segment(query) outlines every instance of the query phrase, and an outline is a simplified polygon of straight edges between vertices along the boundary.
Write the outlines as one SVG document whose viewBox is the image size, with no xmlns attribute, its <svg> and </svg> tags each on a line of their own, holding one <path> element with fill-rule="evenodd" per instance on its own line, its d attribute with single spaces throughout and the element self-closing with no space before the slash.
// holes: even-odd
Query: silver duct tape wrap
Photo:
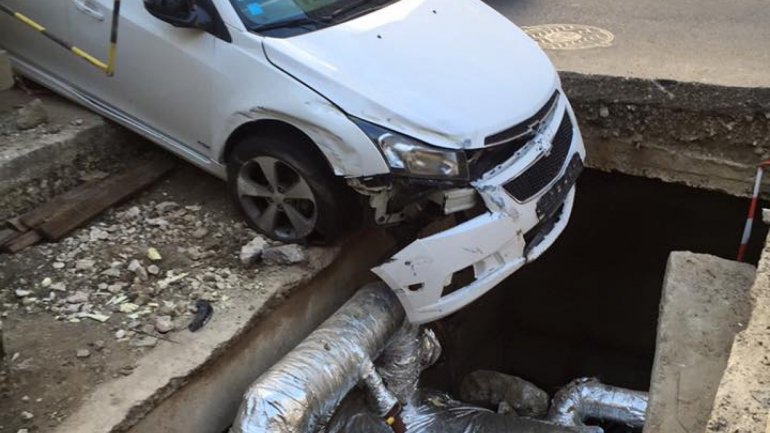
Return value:
<svg viewBox="0 0 770 433">
<path fill-rule="evenodd" d="M 464 404 L 454 400 L 445 394 L 436 392 L 421 392 L 414 398 L 414 404 L 405 407 L 402 413 L 402 417 L 409 433 L 578 433 L 584 431 L 581 427 L 560 426 L 536 420 L 507 415 L 499 415 L 488 410 Z M 360 396 L 354 394 L 345 401 L 329 424 L 326 433 L 392 433 L 392 431 L 382 420 L 367 412 Z"/>
<path fill-rule="evenodd" d="M 393 292 L 385 284 L 377 283 L 365 287 L 291 352 L 258 379 L 247 391 L 231 431 L 233 433 L 304 433 L 312 431 L 313 427 L 326 420 L 343 399 L 362 377 L 362 368 L 368 359 L 376 359 L 387 342 L 404 322 L 405 314 Z"/>
<path fill-rule="evenodd" d="M 420 351 L 421 351 L 421 369 L 424 370 L 436 363 L 440 357 L 442 352 L 442 348 L 438 339 L 433 330 L 425 328 L 423 332 Z"/>
<path fill-rule="evenodd" d="M 382 354 L 377 360 L 378 372 L 391 392 L 403 403 L 407 403 L 417 390 L 418 382 L 422 371 L 421 364 L 422 359 L 421 354 L 422 343 L 420 328 L 405 321 L 404 326 L 395 334 Z"/>
<path fill-rule="evenodd" d="M 648 394 L 644 392 L 634 391 L 602 384 L 596 379 L 585 378 L 575 380 L 566 386 L 554 396 L 547 420 L 561 425 L 574 426 L 584 426 L 585 419 L 592 418 L 616 421 L 634 427 L 640 428 L 644 426 L 645 419 L 648 402 Z"/>
<path fill-rule="evenodd" d="M 366 390 L 368 391 L 371 403 L 370 406 L 378 416 L 385 417 L 399 402 L 397 398 L 385 385 L 382 378 L 377 372 L 372 362 L 367 360 L 363 368 L 363 380 Z"/>
</svg>

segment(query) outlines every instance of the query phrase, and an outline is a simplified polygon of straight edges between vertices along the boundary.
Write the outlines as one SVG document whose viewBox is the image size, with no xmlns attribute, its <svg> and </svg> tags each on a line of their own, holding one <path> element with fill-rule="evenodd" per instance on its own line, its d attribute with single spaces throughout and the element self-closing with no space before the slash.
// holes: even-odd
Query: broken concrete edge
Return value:
<svg viewBox="0 0 770 433">
<path fill-rule="evenodd" d="M 567 95 L 572 102 L 613 103 L 655 105 L 672 109 L 741 115 L 770 112 L 770 88 L 752 87 L 737 87 L 691 82 L 685 82 L 663 79 L 656 80 L 628 77 L 584 74 L 562 70 L 560 74 L 563 86 Z"/>
<path fill-rule="evenodd" d="M 215 317 L 204 329 L 196 333 L 185 332 L 174 336 L 174 342 L 160 340 L 156 348 L 146 354 L 139 362 L 132 375 L 116 379 L 101 385 L 92 392 L 79 408 L 56 428 L 56 432 L 88 431 L 94 433 L 121 432 L 126 431 L 142 419 L 162 402 L 170 397 L 227 352 L 253 327 L 279 306 L 296 291 L 312 280 L 335 261 L 340 251 L 339 247 L 310 249 L 308 264 L 303 267 L 290 267 L 282 270 L 282 278 L 265 279 L 266 296 L 260 296 L 255 292 L 254 297 L 236 305 L 233 309 L 214 313 Z"/>
<path fill-rule="evenodd" d="M 650 386 L 650 394 L 645 433 L 704 432 L 736 333 L 744 329 L 750 313 L 749 289 L 754 281 L 756 270 L 754 266 L 705 254 L 675 251 L 669 255 L 664 278 L 658 323 L 656 348 Z"/>
<path fill-rule="evenodd" d="M 734 341 L 724 374 L 721 379 L 707 427 L 707 432 L 764 432 L 770 423 L 770 356 L 767 351 L 770 346 L 770 237 L 768 237 L 758 265 L 756 277 L 749 293 L 752 308 L 749 320 L 744 330 L 738 333 Z"/>
<path fill-rule="evenodd" d="M 14 155 L 5 155 L 0 162 L 0 196 L 12 190 L 23 188 L 28 184 L 54 175 L 60 168 L 74 165 L 78 160 L 87 159 L 94 163 L 107 158 L 120 158 L 135 153 L 143 144 L 143 140 L 119 126 L 99 118 L 90 121 L 74 129 L 67 129 L 59 133 L 41 136 L 37 144 Z"/>
<path fill-rule="evenodd" d="M 758 162 L 770 157 L 770 88 L 747 88 L 712 85 L 708 84 L 582 74 L 571 72 L 562 72 L 562 81 L 564 89 L 575 108 L 587 148 L 587 166 L 599 170 L 659 179 L 664 181 L 746 197 L 750 195 Z M 770 198 L 770 179 L 765 178 L 762 198 Z"/>
</svg>

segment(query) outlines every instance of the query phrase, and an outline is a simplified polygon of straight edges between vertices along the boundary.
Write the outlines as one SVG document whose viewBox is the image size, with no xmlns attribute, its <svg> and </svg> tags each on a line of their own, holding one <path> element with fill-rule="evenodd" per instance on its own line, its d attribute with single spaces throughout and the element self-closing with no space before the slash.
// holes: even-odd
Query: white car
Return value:
<svg viewBox="0 0 770 433">
<path fill-rule="evenodd" d="M 568 221 L 574 198 L 574 183 L 583 166 L 584 150 L 577 123 L 552 64 L 538 46 L 516 26 L 479 0 L 147 0 L 122 2 L 115 74 L 110 77 L 11 17 L 0 14 L 0 41 L 21 73 L 147 137 L 163 147 L 228 182 L 230 192 L 252 227 L 272 238 L 286 242 L 333 241 L 355 223 L 365 208 L 377 224 L 393 224 L 430 212 L 459 215 L 456 227 L 415 241 L 374 271 L 398 294 L 413 323 L 437 320 L 467 305 L 552 245 Z M 113 0 L 0 0 L 1 4 L 42 24 L 47 32 L 89 53 L 106 53 Z M 470 272 L 467 284 L 458 282 Z"/>
</svg>

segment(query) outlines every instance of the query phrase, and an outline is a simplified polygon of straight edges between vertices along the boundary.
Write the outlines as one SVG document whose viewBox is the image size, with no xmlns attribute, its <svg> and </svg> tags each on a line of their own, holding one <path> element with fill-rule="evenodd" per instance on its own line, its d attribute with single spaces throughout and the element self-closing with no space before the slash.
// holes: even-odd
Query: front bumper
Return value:
<svg viewBox="0 0 770 433">
<path fill-rule="evenodd" d="M 554 243 L 565 228 L 570 217 L 575 197 L 574 181 L 580 171 L 585 154 L 584 147 L 577 123 L 566 99 L 562 96 L 556 113 L 563 113 L 514 156 L 472 184 L 483 200 L 487 210 L 482 214 L 450 229 L 415 241 L 399 252 L 388 261 L 372 270 L 398 295 L 411 323 L 421 324 L 440 319 L 457 311 L 480 297 L 527 263 L 535 260 Z M 558 175 L 541 191 L 523 202 L 518 201 L 505 189 L 506 185 L 551 152 L 551 145 L 564 116 L 569 116 L 572 124 L 572 137 L 566 157 Z M 451 285 L 454 276 L 467 268 L 472 268 L 475 279 L 470 284 L 445 294 L 446 288 Z"/>
</svg>

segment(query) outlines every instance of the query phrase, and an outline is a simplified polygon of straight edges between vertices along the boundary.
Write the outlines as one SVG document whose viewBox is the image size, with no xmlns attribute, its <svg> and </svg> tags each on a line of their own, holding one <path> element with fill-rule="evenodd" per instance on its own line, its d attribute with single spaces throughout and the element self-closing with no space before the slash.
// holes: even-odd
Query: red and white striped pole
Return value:
<svg viewBox="0 0 770 433">
<path fill-rule="evenodd" d="M 770 160 L 766 160 L 758 165 L 756 175 L 752 196 L 744 229 L 736 260 L 740 262 L 744 262 L 745 255 L 752 229 L 754 216 L 756 212 L 762 177 L 766 167 L 770 166 Z"/>
</svg>

